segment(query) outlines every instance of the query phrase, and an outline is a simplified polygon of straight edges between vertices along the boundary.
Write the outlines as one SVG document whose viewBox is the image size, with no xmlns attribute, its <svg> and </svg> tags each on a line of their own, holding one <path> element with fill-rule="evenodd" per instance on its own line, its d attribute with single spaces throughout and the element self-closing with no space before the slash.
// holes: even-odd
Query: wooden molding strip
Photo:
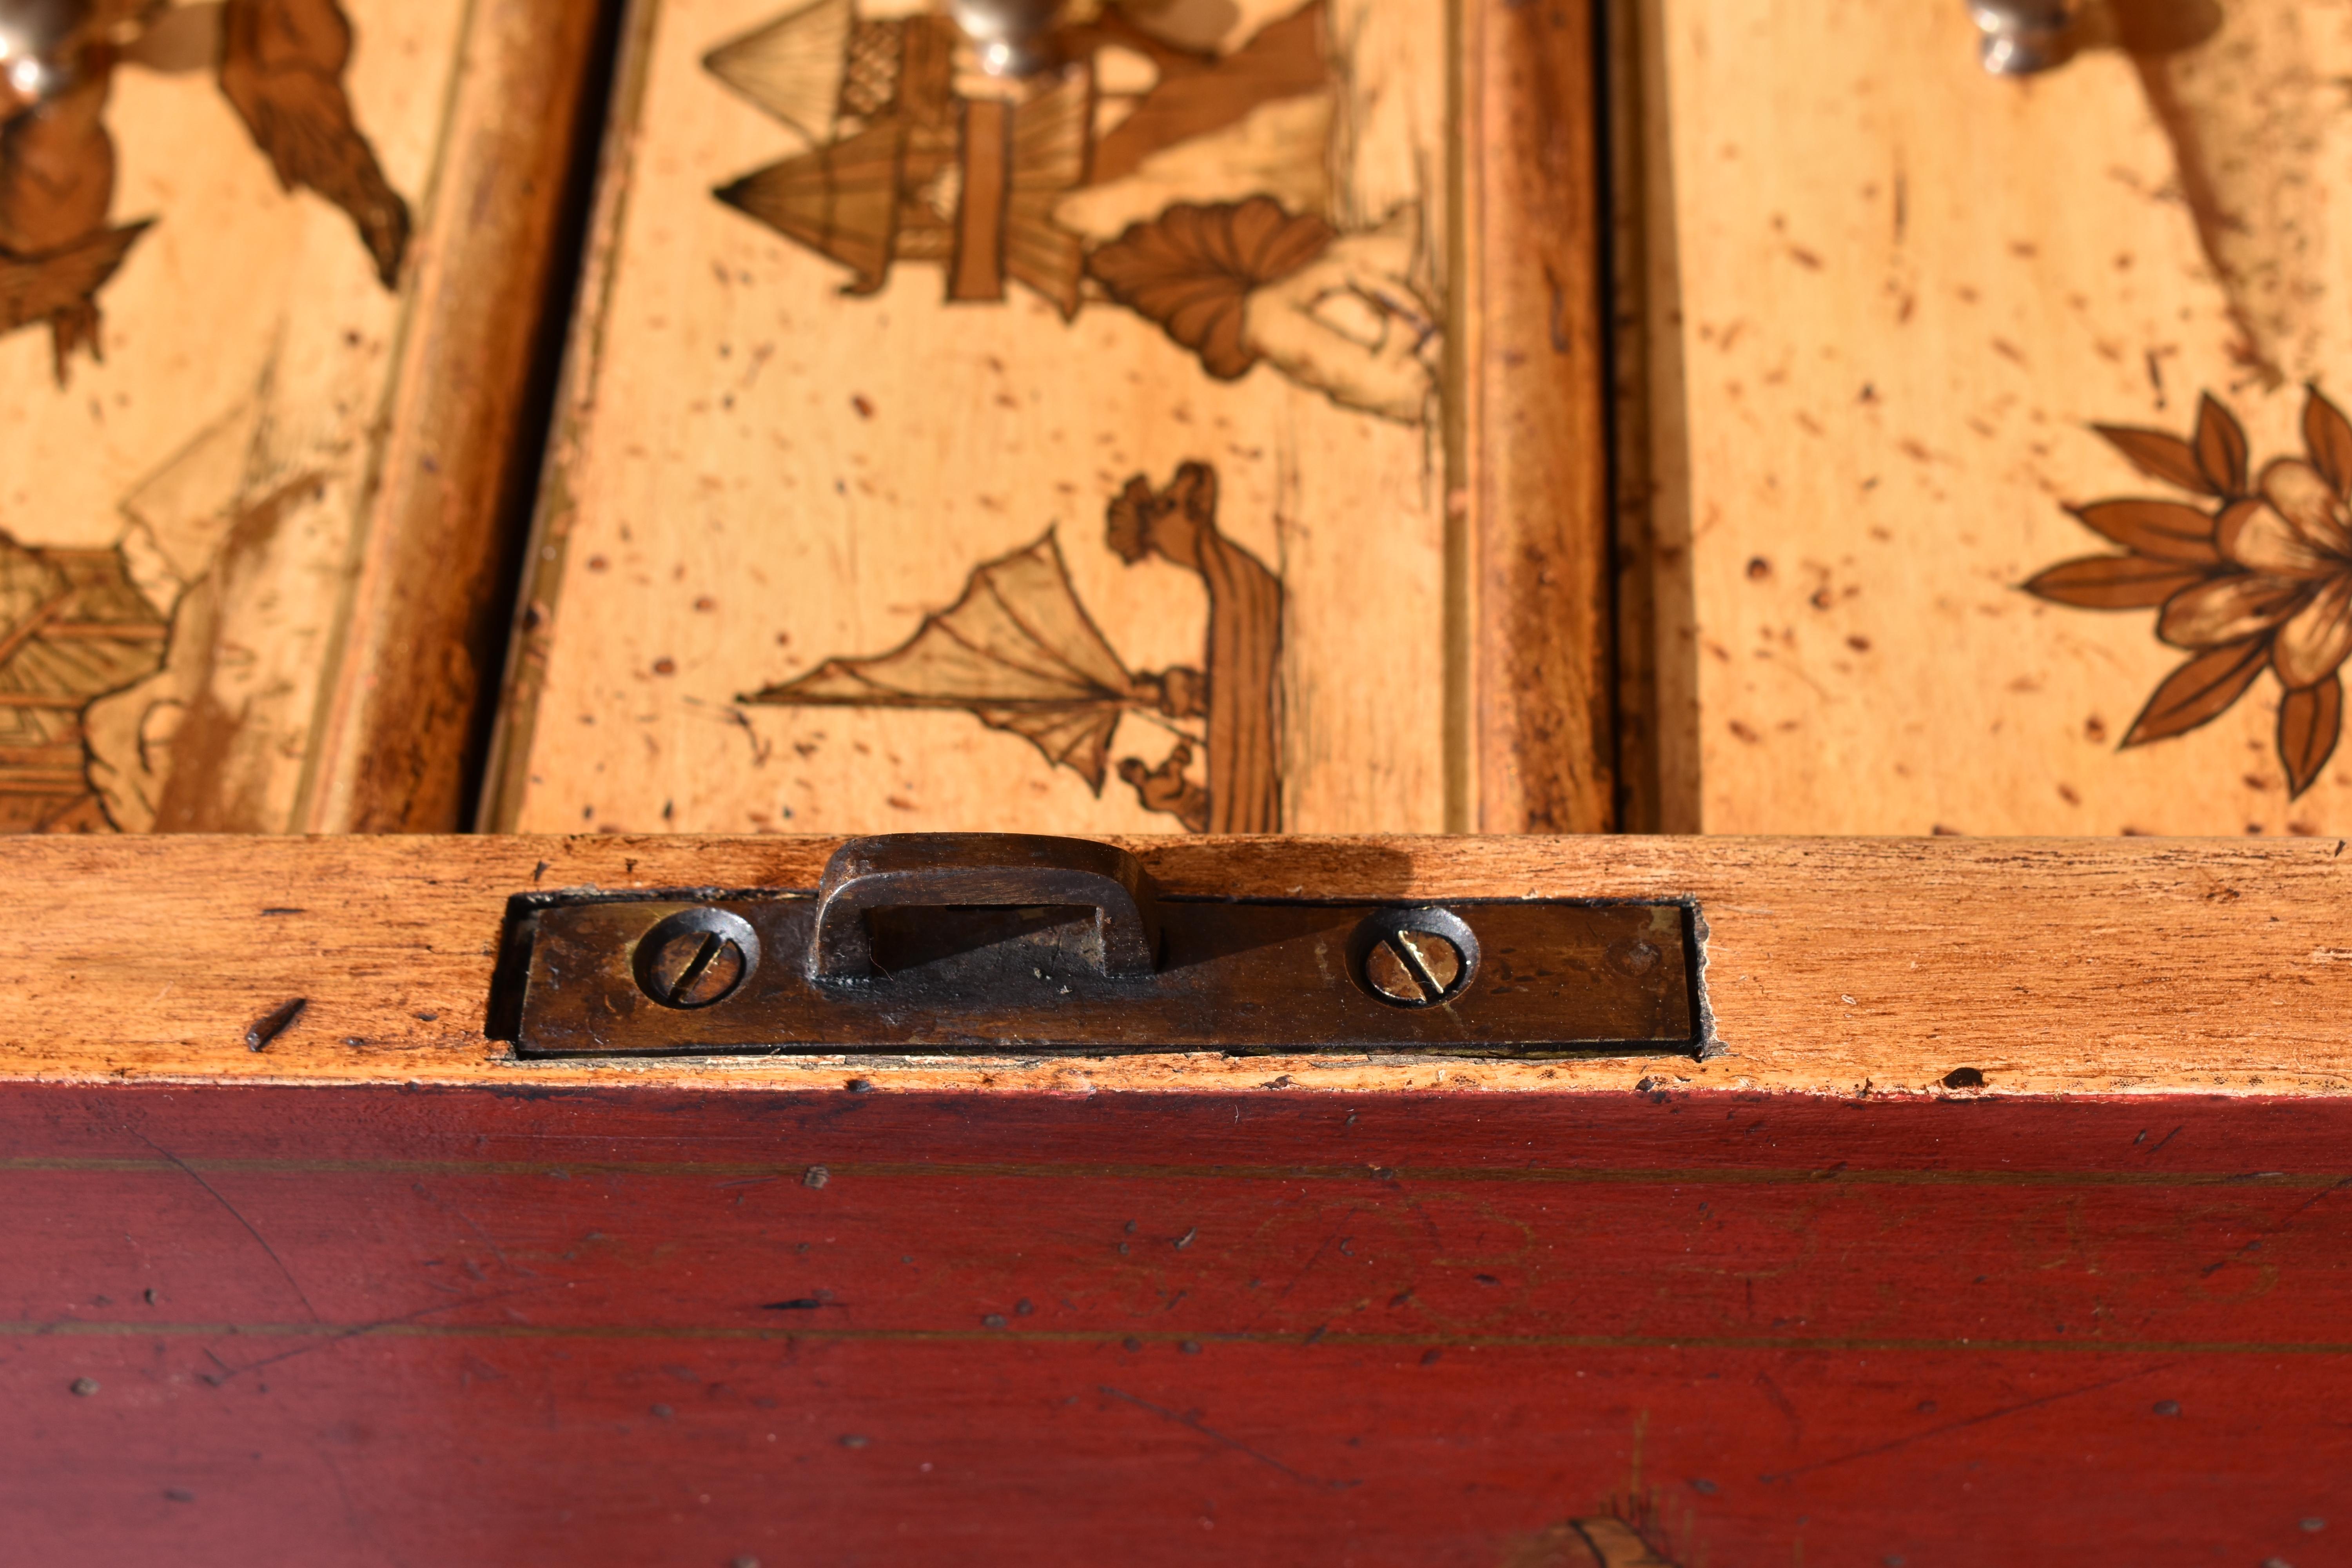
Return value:
<svg viewBox="0 0 2352 1568">
<path fill-rule="evenodd" d="M 574 473 L 584 424 L 593 408 L 636 142 L 635 128 L 646 89 L 652 32 L 659 15 L 658 0 L 632 0 L 625 10 L 601 146 L 592 208 L 583 238 L 574 308 L 513 610 L 475 823 L 488 831 L 508 831 L 520 811 L 552 637 L 565 553 L 576 509 Z"/>
<path fill-rule="evenodd" d="M 1465 554 L 1475 815 L 1465 826 L 1486 833 L 1599 832 L 1616 826 L 1607 449 L 1593 16 L 1589 0 L 1464 0 L 1461 89 L 1465 273 L 1460 411 L 1466 439 L 1463 501 L 1471 532 Z"/>
<path fill-rule="evenodd" d="M 518 1065 L 481 1032 L 495 946 L 508 898 L 538 888 L 813 887 L 835 839 L 611 837 L 10 839 L 0 846 L 13 915 L 0 929 L 0 1079 L 79 1082 L 144 1080 L 541 1086 L 630 1083 L 812 1089 L 861 1079 L 875 1088 L 1012 1091 L 1765 1089 L 1849 1095 L 2128 1093 L 2352 1095 L 2352 948 L 2339 921 L 2352 873 L 2336 840 L 1798 840 L 1622 837 L 1129 839 L 1161 887 L 1176 893 L 1431 900 L 1519 896 L 1696 899 L 1706 923 L 1706 988 L 1724 1053 L 1706 1062 L 1654 1058 L 1577 1063 L 1376 1062 L 1343 1058 L 1143 1057 L 1096 1061 L 773 1059 Z M 247 1031 L 297 997 L 300 1013 L 260 1051 L 247 1047 Z"/>
<path fill-rule="evenodd" d="M 415 288 L 417 303 L 384 407 L 384 440 L 369 526 L 359 542 L 343 655 L 322 692 L 299 824 L 311 831 L 446 831 L 463 824 L 465 768 L 482 706 L 491 696 L 507 607 L 498 595 L 518 477 L 535 468 L 538 452 L 524 449 L 525 405 L 546 303 L 565 259 L 555 253 L 598 8 L 578 4 L 472 7 L 446 139 L 454 153 L 439 179 Z"/>
</svg>

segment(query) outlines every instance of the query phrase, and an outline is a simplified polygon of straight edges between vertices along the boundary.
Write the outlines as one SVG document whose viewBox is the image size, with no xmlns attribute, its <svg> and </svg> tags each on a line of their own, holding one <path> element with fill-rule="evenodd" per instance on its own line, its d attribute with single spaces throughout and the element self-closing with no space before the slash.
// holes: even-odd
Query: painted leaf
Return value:
<svg viewBox="0 0 2352 1568">
<path fill-rule="evenodd" d="M 2303 429 L 2308 455 L 2339 496 L 2347 494 L 2347 486 L 2352 484 L 2352 422 L 2313 385 L 2310 389 L 2303 417 Z"/>
<path fill-rule="evenodd" d="M 2209 566 L 2220 564 L 2222 559 L 2214 539 L 2215 519 L 2199 509 L 2180 503 L 2151 500 L 2124 500 L 2098 502 L 2071 510 L 2083 523 L 2114 542 L 2154 560 L 2182 565 Z"/>
<path fill-rule="evenodd" d="M 341 78 L 353 44 L 352 26 L 337 0 L 226 0 L 222 14 L 222 45 L 217 68 L 219 86 L 288 189 L 306 185 L 342 209 L 353 220 L 387 289 L 396 287 L 411 229 L 411 216 L 404 199 L 390 186 L 370 142 L 359 129 Z"/>
<path fill-rule="evenodd" d="M 2210 487 L 2218 493 L 2234 496 L 2247 494 L 2249 453 L 2246 434 L 2233 415 L 2209 393 L 2202 395 L 2195 435 L 2195 452 L 2199 467 Z"/>
<path fill-rule="evenodd" d="M 2099 425 L 2093 428 L 2145 474 L 2188 489 L 2213 494 L 2213 488 L 2207 479 L 2189 444 L 2168 433 L 2145 428 Z"/>
<path fill-rule="evenodd" d="M 2120 743 L 2124 749 L 2185 733 L 2216 718 L 2238 700 L 2268 663 L 2267 639 L 2257 637 L 2208 650 L 2183 663 L 2161 682 Z"/>
<path fill-rule="evenodd" d="M 1260 195 L 1238 203 L 1172 204 L 1155 219 L 1136 223 L 1088 257 L 1087 268 L 1111 297 L 1160 325 L 1172 340 L 1198 353 L 1211 376 L 1235 380 L 1255 363 L 1258 354 L 1244 331 L 1250 292 L 1301 268 L 1332 245 L 1336 232 L 1321 216 L 1291 215 L 1274 199 Z"/>
<path fill-rule="evenodd" d="M 2291 798 L 2301 795 L 2315 781 L 2338 742 L 2342 716 L 2343 692 L 2340 679 L 2333 674 L 2312 687 L 2287 690 L 2280 705 L 2277 730 L 2277 750 L 2289 779 Z"/>
<path fill-rule="evenodd" d="M 2174 595 L 2204 580 L 2204 574 L 2198 570 L 2135 554 L 2081 558 L 2053 565 L 2023 584 L 2024 590 L 2041 598 L 2077 607 L 2113 610 L 2151 608 L 2162 605 Z"/>
<path fill-rule="evenodd" d="M 119 550 L 26 548 L 0 532 L 0 832 L 103 830 L 109 825 L 89 784 L 83 718 L 91 700 L 142 679 L 162 665 L 167 629 L 160 615 L 131 581 Z"/>
<path fill-rule="evenodd" d="M 2177 595 L 2166 605 L 2156 629 L 2159 640 L 2185 648 L 2204 648 L 2230 645 L 2273 632 L 2304 608 L 2310 595 L 2302 584 L 2253 574 L 2224 574 Z M 2271 646 L 2273 666 L 2279 663 L 2280 641 L 2274 637 Z M 2333 663 L 2314 667 L 2321 672 L 2334 668 Z M 2325 654 L 2326 648 L 2315 642 L 2314 651 Z"/>
</svg>

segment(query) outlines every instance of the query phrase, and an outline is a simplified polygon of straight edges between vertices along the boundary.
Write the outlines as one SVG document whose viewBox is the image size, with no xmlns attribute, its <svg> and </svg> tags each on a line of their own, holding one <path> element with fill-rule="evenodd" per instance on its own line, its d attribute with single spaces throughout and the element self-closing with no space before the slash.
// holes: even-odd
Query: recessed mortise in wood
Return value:
<svg viewBox="0 0 2352 1568">
<path fill-rule="evenodd" d="M 869 1085 L 878 1093 L 950 1092 L 1003 1099 L 1093 1093 L 1476 1094 L 1732 1089 L 1867 1097 L 1957 1094 L 1941 1080 L 1962 1066 L 1985 1075 L 1969 1098 L 2174 1093 L 2297 1097 L 2352 1095 L 2352 948 L 2341 928 L 2352 858 L 2338 840 L 1756 840 L 1633 837 L 1125 839 L 1170 909 L 1223 900 L 1482 910 L 1549 900 L 1680 907 L 1690 919 L 1704 1054 L 1483 1061 L 1303 1049 L 1269 1058 L 1210 1047 L 1089 1060 L 1030 1055 L 1012 1042 L 998 1056 L 735 1055 L 696 1063 L 585 1058 L 515 1064 L 521 987 L 484 1016 L 494 973 L 527 974 L 533 916 L 584 895 L 701 904 L 731 888 L 782 897 L 817 888 L 837 839 L 477 836 L 0 837 L 0 877 L 26 913 L 0 931 L 0 1078 L 97 1086 L 135 1081 L 578 1087 L 675 1078 L 715 1093 Z M 258 1054 L 245 1040 L 255 1021 L 294 995 L 310 1001 L 301 1017 Z M 92 943 L 103 930 L 137 930 L 137 943 Z M 500 934 L 511 926 L 525 939 L 500 965 Z M 883 958 L 911 933 L 886 929 Z"/>
<path fill-rule="evenodd" d="M 1466 900 L 1449 906 L 1286 900 L 1163 900 L 1130 854 L 1107 844 L 1004 835 L 910 835 L 849 842 L 831 858 L 819 889 L 657 895 L 560 894 L 516 910 L 496 992 L 520 993 L 520 1003 L 493 1002 L 521 1057 L 695 1056 L 711 1053 L 1111 1056 L 1177 1051 L 1255 1055 L 1301 1051 L 1521 1059 L 1700 1052 L 1695 910 L 1673 901 Z"/>
</svg>

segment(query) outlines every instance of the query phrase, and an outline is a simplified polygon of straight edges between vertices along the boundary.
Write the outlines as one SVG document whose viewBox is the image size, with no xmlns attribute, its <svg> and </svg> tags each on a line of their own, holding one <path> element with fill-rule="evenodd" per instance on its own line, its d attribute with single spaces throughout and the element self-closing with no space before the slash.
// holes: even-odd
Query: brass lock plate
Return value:
<svg viewBox="0 0 2352 1568">
<path fill-rule="evenodd" d="M 852 841 L 835 856 L 816 890 L 727 889 L 684 895 L 562 895 L 513 919 L 501 982 L 517 1055 L 527 1058 L 768 1054 L 964 1056 L 1363 1053 L 1502 1058 L 1696 1054 L 1701 1047 L 1695 909 L 1682 902 L 1464 901 L 1441 905 L 1160 897 L 1126 851 L 1086 841 L 1004 835 L 905 835 Z"/>
</svg>

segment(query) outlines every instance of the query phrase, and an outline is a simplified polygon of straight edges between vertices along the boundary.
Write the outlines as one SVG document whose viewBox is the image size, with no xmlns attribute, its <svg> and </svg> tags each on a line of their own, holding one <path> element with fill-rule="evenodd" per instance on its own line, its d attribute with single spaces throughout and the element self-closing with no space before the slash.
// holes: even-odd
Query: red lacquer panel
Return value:
<svg viewBox="0 0 2352 1568">
<path fill-rule="evenodd" d="M 854 1094 L 16 1087 L 0 1092 L 0 1505 L 16 1562 L 307 1565 L 1181 1563 L 1511 1565 L 1637 1562 L 1607 1519 L 1633 1520 L 1656 1560 L 1684 1564 L 2334 1563 L 2352 1550 L 2352 1106 L 2238 1100 L 1856 1102 L 1740 1097 L 934 1097 Z"/>
</svg>

